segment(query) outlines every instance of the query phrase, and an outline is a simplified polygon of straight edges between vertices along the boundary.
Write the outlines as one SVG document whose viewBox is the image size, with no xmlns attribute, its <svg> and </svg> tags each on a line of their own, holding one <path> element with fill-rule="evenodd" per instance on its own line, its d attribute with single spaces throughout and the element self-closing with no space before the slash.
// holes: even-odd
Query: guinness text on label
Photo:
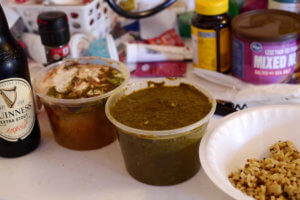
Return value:
<svg viewBox="0 0 300 200">
<path fill-rule="evenodd" d="M 35 120 L 33 99 L 32 95 L 31 86 L 26 80 L 18 78 L 8 78 L 0 81 L 0 137 L 8 141 L 16 142 L 20 139 L 24 139 L 29 135 L 33 128 Z"/>
</svg>

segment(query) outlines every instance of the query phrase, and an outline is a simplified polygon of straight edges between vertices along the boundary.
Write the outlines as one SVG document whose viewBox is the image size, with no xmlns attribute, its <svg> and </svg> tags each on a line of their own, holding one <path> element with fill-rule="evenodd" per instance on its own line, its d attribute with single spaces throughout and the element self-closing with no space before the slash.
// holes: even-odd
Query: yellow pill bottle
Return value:
<svg viewBox="0 0 300 200">
<path fill-rule="evenodd" d="M 225 73 L 229 72 L 231 68 L 231 38 L 230 25 L 231 19 L 228 13 L 229 1 L 227 0 L 196 0 L 196 14 L 192 21 L 191 29 L 192 37 L 193 59 L 193 66 L 197 68 L 201 68 L 220 72 Z"/>
</svg>

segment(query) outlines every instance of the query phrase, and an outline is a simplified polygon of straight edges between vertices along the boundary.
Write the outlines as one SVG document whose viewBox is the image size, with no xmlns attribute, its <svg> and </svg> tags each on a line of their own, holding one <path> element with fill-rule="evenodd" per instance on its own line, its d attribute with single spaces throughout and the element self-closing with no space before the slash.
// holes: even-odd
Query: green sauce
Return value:
<svg viewBox="0 0 300 200">
<path fill-rule="evenodd" d="M 189 131 L 183 131 L 179 134 L 161 135 L 143 135 L 119 129 L 118 136 L 128 173 L 136 179 L 144 183 L 155 185 L 173 185 L 185 181 L 197 173 L 200 167 L 199 155 L 198 154 L 200 141 L 207 127 L 208 120 L 194 129 Z M 212 102 L 201 92 L 192 86 L 186 84 L 182 84 L 178 86 L 165 86 L 162 84 L 156 84 L 152 87 L 149 87 L 120 98 L 110 109 L 112 116 L 121 123 L 131 127 L 146 130 L 170 130 L 190 125 L 204 118 L 212 109 Z"/>
<path fill-rule="evenodd" d="M 208 97 L 192 86 L 185 84 L 181 84 L 178 86 L 169 86 L 167 87 L 160 84 L 133 93 L 120 99 L 111 109 L 111 113 L 114 118 L 121 123 L 131 127 L 146 130 L 167 130 L 179 128 L 186 126 L 198 121 L 208 114 L 212 107 Z"/>
<path fill-rule="evenodd" d="M 171 185 L 180 183 L 192 177 L 199 171 L 200 167 L 199 155 L 198 154 L 200 141 L 207 127 L 207 122 L 198 128 L 188 132 L 183 136 L 164 138 L 161 139 L 157 137 L 141 137 L 122 131 L 118 131 L 118 136 L 126 166 L 130 175 L 141 182 L 153 185 Z"/>
</svg>

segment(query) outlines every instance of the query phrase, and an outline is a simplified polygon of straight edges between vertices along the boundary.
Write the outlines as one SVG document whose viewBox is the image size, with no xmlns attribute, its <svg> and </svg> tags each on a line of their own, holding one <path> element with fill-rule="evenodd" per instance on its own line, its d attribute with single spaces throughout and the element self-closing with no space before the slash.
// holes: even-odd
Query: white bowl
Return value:
<svg viewBox="0 0 300 200">
<path fill-rule="evenodd" d="M 228 178 L 229 173 L 235 171 L 239 168 L 243 168 L 248 158 L 256 158 L 260 159 L 267 156 L 269 152 L 269 147 L 280 140 L 283 141 L 288 140 L 292 141 L 299 151 L 300 149 L 300 135 L 299 131 L 300 127 L 300 106 L 294 105 L 279 105 L 275 106 L 266 106 L 249 109 L 235 113 L 226 117 L 214 128 L 208 131 L 203 138 L 200 147 L 200 158 L 202 166 L 209 177 L 218 187 L 230 196 L 237 200 L 251 200 L 255 199 L 244 194 L 239 190 L 233 187 Z"/>
</svg>

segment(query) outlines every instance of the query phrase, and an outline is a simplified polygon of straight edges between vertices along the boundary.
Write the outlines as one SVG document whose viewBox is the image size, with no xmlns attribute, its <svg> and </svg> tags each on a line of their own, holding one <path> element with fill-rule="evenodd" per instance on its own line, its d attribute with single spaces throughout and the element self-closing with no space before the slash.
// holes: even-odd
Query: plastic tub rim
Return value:
<svg viewBox="0 0 300 200">
<path fill-rule="evenodd" d="M 57 62 L 50 65 L 39 71 L 33 78 L 33 82 L 34 90 L 37 96 L 38 96 L 44 101 L 49 104 L 50 103 L 62 104 L 70 106 L 76 106 L 80 104 L 90 103 L 104 99 L 110 96 L 114 93 L 119 91 L 125 86 L 126 86 L 129 80 L 130 76 L 129 72 L 126 66 L 122 63 L 121 62 L 106 58 L 100 57 L 82 57 L 78 58 L 72 58 Z M 115 63 L 116 65 L 120 66 L 120 70 L 124 77 L 124 81 L 116 88 L 104 94 L 98 96 L 86 98 L 74 99 L 60 99 L 52 97 L 49 96 L 40 92 L 39 93 L 38 83 L 38 79 L 43 79 L 39 76 L 41 76 L 46 72 L 48 72 L 58 66 L 64 63 L 69 62 L 77 62 L 82 60 L 86 61 L 91 60 L 97 60 L 95 59 L 103 60 L 107 63 Z M 106 65 L 108 65 L 111 67 L 109 64 Z"/>
<path fill-rule="evenodd" d="M 122 95 L 120 97 L 120 93 L 128 88 L 132 87 L 135 85 L 144 83 L 150 81 L 148 80 L 144 80 L 136 81 L 125 86 L 122 90 L 117 92 L 110 96 L 106 103 L 105 107 L 105 111 L 106 115 L 110 122 L 116 126 L 118 130 L 119 129 L 126 132 L 127 133 L 132 135 L 136 135 L 137 137 L 148 136 L 147 138 L 149 137 L 149 139 L 157 138 L 157 139 L 169 136 L 176 136 L 187 133 L 187 132 L 191 131 L 200 127 L 206 123 L 211 119 L 214 114 L 216 107 L 216 101 L 214 97 L 204 88 L 193 82 L 183 79 L 179 78 L 173 79 L 172 80 L 163 78 L 162 79 L 150 80 L 157 83 L 160 83 L 164 81 L 178 81 L 177 85 L 181 83 L 185 83 L 195 87 L 197 89 L 201 92 L 206 96 L 207 96 L 210 101 L 211 105 L 211 109 L 210 111 L 206 116 L 192 124 L 179 128 L 175 129 L 165 130 L 146 130 L 134 128 L 130 127 L 119 122 L 110 114 L 110 107 L 115 98 L 119 99 Z M 152 138 L 150 137 L 149 136 L 153 136 Z M 136 91 L 138 90 L 133 90 Z"/>
</svg>

